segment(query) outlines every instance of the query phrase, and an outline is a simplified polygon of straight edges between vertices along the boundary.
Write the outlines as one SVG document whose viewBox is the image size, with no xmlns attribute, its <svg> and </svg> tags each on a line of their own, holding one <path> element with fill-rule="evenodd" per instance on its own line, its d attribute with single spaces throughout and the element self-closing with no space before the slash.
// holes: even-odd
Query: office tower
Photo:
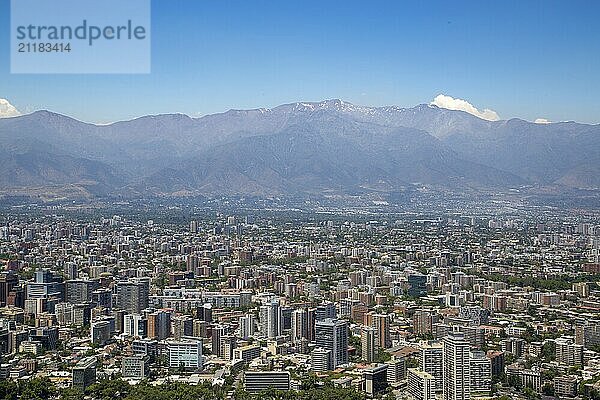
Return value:
<svg viewBox="0 0 600 400">
<path fill-rule="evenodd" d="M 42 305 L 42 309 L 38 309 L 38 312 L 45 311 L 53 311 L 50 309 L 46 309 L 52 299 L 60 300 L 64 299 L 65 286 L 60 277 L 55 277 L 49 270 L 37 270 L 35 276 L 35 281 L 26 283 L 26 292 L 28 300 L 36 300 L 40 299 L 44 301 Z"/>
<path fill-rule="evenodd" d="M 315 315 L 316 321 L 321 321 L 327 319 L 336 319 L 336 308 L 335 303 L 331 302 L 326 302 L 316 307 Z"/>
<path fill-rule="evenodd" d="M 262 336 L 268 338 L 274 338 L 282 334 L 282 319 L 281 312 L 278 301 L 272 301 L 270 304 L 264 305 L 260 307 L 259 315 L 261 331 Z"/>
<path fill-rule="evenodd" d="M 184 315 L 173 317 L 171 321 L 173 336 L 176 340 L 180 340 L 185 336 L 193 336 L 193 321 L 192 317 Z"/>
<path fill-rule="evenodd" d="M 471 395 L 475 397 L 481 397 L 479 396 L 490 397 L 492 386 L 492 368 L 490 360 L 483 351 L 472 351 L 470 357 L 470 387 Z"/>
<path fill-rule="evenodd" d="M 307 314 L 307 338 L 309 342 L 314 342 L 315 340 L 316 317 L 316 309 L 314 308 L 310 308 L 306 310 Z"/>
<path fill-rule="evenodd" d="M 109 309 L 112 309 L 112 293 L 110 289 L 106 288 L 103 288 L 92 291 L 92 302 L 95 306 L 102 307 Z"/>
<path fill-rule="evenodd" d="M 210 303 L 206 303 L 201 306 L 197 307 L 196 311 L 196 315 L 199 320 L 207 322 L 212 322 L 212 306 Z"/>
<path fill-rule="evenodd" d="M 86 280 L 71 280 L 65 282 L 66 288 L 66 301 L 69 303 L 77 304 L 90 302 L 92 299 L 92 294 L 94 290 L 98 289 L 99 284 L 98 281 Z"/>
<path fill-rule="evenodd" d="M 216 325 L 212 327 L 211 346 L 212 353 L 218 356 L 221 350 L 221 338 L 227 334 L 227 330 L 225 326 L 221 325 Z"/>
<path fill-rule="evenodd" d="M 192 234 L 198 233 L 198 222 L 196 220 L 192 220 L 191 222 L 190 220 L 190 233 L 194 233 Z"/>
<path fill-rule="evenodd" d="M 419 363 L 420 370 L 430 374 L 434 379 L 432 390 L 437 393 L 441 393 L 443 390 L 443 347 L 442 343 L 424 343 L 421 347 Z"/>
<path fill-rule="evenodd" d="M 91 324 L 91 337 L 92 343 L 102 345 L 106 343 L 111 337 L 111 329 L 109 321 L 98 321 Z"/>
<path fill-rule="evenodd" d="M 123 334 L 129 336 L 142 338 L 147 336 L 147 320 L 142 317 L 144 316 L 137 314 L 128 314 L 124 316 Z"/>
<path fill-rule="evenodd" d="M 414 400 L 431 400 L 435 399 L 435 392 L 434 388 L 435 384 L 435 379 L 430 373 L 413 368 L 408 368 L 407 373 L 408 384 L 407 387 L 409 397 Z"/>
<path fill-rule="evenodd" d="M 437 312 L 433 310 L 416 310 L 413 316 L 413 332 L 417 335 L 424 335 L 429 334 L 433 332 L 433 325 L 439 321 L 439 318 Z"/>
<path fill-rule="evenodd" d="M 300 342 L 304 338 L 308 338 L 308 312 L 304 309 L 297 309 L 292 312 L 291 319 L 291 338 L 292 342 L 296 344 Z"/>
<path fill-rule="evenodd" d="M 470 399 L 470 354 L 469 345 L 465 340 L 463 334 L 453 333 L 443 338 L 443 394 L 444 400 L 466 400 Z"/>
<path fill-rule="evenodd" d="M 145 355 L 132 355 L 134 356 L 123 357 L 122 364 L 122 376 L 125 378 L 130 378 L 143 379 L 149 376 L 150 368 L 150 358 Z"/>
<path fill-rule="evenodd" d="M 148 338 L 155 338 L 159 340 L 165 339 L 171 335 L 171 313 L 163 310 L 159 310 L 152 313 L 148 314 Z"/>
<path fill-rule="evenodd" d="M 369 397 L 373 397 L 376 395 L 385 391 L 388 385 L 387 380 L 387 364 L 380 364 L 370 368 L 368 368 L 363 371 L 364 387 L 365 391 Z"/>
<path fill-rule="evenodd" d="M 345 321 L 333 319 L 324 319 L 326 320 L 316 322 L 315 330 L 316 342 L 317 346 L 332 351 L 331 364 L 331 369 L 348 362 L 348 329 L 347 324 Z"/>
<path fill-rule="evenodd" d="M 96 358 L 94 357 L 82 358 L 73 368 L 72 373 L 72 386 L 84 390 L 89 386 L 96 382 Z"/>
<path fill-rule="evenodd" d="M 234 350 L 237 346 L 236 337 L 232 335 L 223 335 L 220 339 L 219 357 L 224 360 L 229 361 L 233 359 L 234 355 Z"/>
<path fill-rule="evenodd" d="M 486 356 L 490 359 L 492 376 L 495 377 L 500 377 L 504 374 L 505 370 L 505 352 L 501 351 L 488 350 Z"/>
<path fill-rule="evenodd" d="M 427 276 L 422 274 L 412 274 L 408 276 L 408 284 L 409 288 L 408 291 L 408 295 L 414 297 L 419 297 L 423 296 L 427 294 L 427 286 L 426 288 L 427 280 Z"/>
<path fill-rule="evenodd" d="M 288 307 L 280 307 L 280 309 L 281 323 L 280 321 L 282 331 L 289 330 L 291 329 L 291 320 L 293 309 L 294 308 Z"/>
<path fill-rule="evenodd" d="M 169 368 L 183 368 L 193 370 L 201 369 L 203 365 L 202 348 L 202 341 L 185 340 L 180 341 L 167 341 L 167 348 L 169 356 Z"/>
<path fill-rule="evenodd" d="M 3 272 L 0 276 L 0 307 L 3 307 L 7 305 L 7 300 L 10 292 L 12 292 L 18 284 L 18 276 L 11 272 Z"/>
<path fill-rule="evenodd" d="M 138 314 L 148 307 L 148 289 L 143 282 L 124 281 L 124 282 L 117 282 L 117 306 L 122 309 L 130 313 Z"/>
<path fill-rule="evenodd" d="M 371 327 L 363 327 L 361 330 L 361 342 L 362 358 L 364 362 L 370 363 L 375 362 L 376 357 L 378 348 L 376 340 L 377 335 L 375 329 Z"/>
</svg>

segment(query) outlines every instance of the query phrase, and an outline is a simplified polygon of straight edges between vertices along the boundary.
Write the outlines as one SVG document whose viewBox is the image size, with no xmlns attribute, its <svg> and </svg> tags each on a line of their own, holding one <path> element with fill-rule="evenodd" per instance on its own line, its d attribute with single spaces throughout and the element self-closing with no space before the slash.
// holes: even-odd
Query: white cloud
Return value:
<svg viewBox="0 0 600 400">
<path fill-rule="evenodd" d="M 442 108 L 453 110 L 457 110 L 464 111 L 471 114 L 483 119 L 490 121 L 496 121 L 500 119 L 498 114 L 494 110 L 486 109 L 480 110 L 465 100 L 451 97 L 443 94 L 438 94 L 430 104 Z"/>
<path fill-rule="evenodd" d="M 8 100 L 0 98 L 0 118 L 13 117 L 21 115 L 21 113 L 11 104 L 10 104 Z"/>
<path fill-rule="evenodd" d="M 538 118 L 536 119 L 535 119 L 534 123 L 539 124 L 549 124 L 553 122 L 549 120 L 544 118 Z"/>
</svg>

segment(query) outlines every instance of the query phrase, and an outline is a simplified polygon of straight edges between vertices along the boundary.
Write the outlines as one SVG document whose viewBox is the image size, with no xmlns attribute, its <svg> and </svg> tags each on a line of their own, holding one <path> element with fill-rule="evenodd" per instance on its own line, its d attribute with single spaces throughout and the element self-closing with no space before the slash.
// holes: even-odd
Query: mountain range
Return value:
<svg viewBox="0 0 600 400">
<path fill-rule="evenodd" d="M 236 110 L 195 118 L 180 114 L 148 116 L 107 125 L 88 124 L 63 115 L 45 111 L 0 120 L 0 193 L 7 193 L 52 190 L 68 187 L 90 196 L 201 195 L 270 195 L 390 193 L 422 187 L 463 192 L 521 190 L 529 187 L 563 189 L 600 189 L 600 126 L 569 122 L 537 124 L 517 119 L 488 121 L 464 112 L 444 109 L 431 105 L 419 105 L 412 108 L 359 106 L 340 100 L 327 100 L 319 102 L 299 102 L 271 108 Z"/>
</svg>

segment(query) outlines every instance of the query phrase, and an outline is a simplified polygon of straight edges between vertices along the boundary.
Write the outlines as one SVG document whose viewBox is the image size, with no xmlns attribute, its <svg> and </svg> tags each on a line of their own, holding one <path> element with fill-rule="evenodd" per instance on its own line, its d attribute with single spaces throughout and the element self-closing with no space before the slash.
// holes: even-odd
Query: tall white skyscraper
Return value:
<svg viewBox="0 0 600 400">
<path fill-rule="evenodd" d="M 242 339 L 246 340 L 254 334 L 255 330 L 255 316 L 252 314 L 248 314 L 244 316 L 239 318 L 239 334 Z"/>
<path fill-rule="evenodd" d="M 260 307 L 259 315 L 260 321 L 260 327 L 261 333 L 264 337 L 269 338 L 274 338 L 282 334 L 282 322 L 281 311 L 278 300 L 274 300 L 268 304 Z"/>
<path fill-rule="evenodd" d="M 420 358 L 419 362 L 420 370 L 426 372 L 434 377 L 434 385 L 432 390 L 437 393 L 441 393 L 443 390 L 443 347 L 442 343 L 426 343 L 421 346 Z"/>
<path fill-rule="evenodd" d="M 472 351 L 470 357 L 470 390 L 472 395 L 482 397 L 480 396 L 486 397 L 491 394 L 492 384 L 492 372 L 491 361 L 483 351 Z"/>
<path fill-rule="evenodd" d="M 468 342 L 466 342 L 462 334 L 453 333 L 443 339 L 443 394 L 444 400 L 466 400 L 470 399 L 470 351 Z"/>
</svg>

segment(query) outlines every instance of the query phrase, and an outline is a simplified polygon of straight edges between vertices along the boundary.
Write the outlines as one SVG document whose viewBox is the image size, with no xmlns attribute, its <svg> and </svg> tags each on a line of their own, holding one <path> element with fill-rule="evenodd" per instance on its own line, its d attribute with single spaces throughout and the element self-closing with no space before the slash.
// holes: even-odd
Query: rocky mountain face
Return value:
<svg viewBox="0 0 600 400">
<path fill-rule="evenodd" d="M 178 114 L 149 116 L 109 125 L 88 124 L 44 110 L 20 117 L 0 119 L 0 150 L 1 164 L 0 187 L 1 191 L 65 185 L 80 186 L 92 194 L 148 195 L 157 194 L 254 195 L 392 192 L 422 186 L 460 191 L 475 191 L 485 189 L 507 190 L 527 186 L 554 186 L 578 188 L 599 188 L 600 182 L 600 126 L 573 123 L 537 124 L 516 120 L 489 122 L 463 112 L 422 105 L 413 108 L 357 106 L 340 100 L 330 100 L 321 102 L 287 104 L 270 109 L 238 110 L 196 118 Z"/>
</svg>

